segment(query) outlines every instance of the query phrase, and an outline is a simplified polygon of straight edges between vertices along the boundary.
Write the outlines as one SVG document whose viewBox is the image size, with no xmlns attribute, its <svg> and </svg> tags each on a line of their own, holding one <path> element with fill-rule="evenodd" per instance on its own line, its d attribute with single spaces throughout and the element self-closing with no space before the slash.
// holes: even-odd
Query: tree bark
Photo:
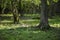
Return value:
<svg viewBox="0 0 60 40">
<path fill-rule="evenodd" d="M 49 0 L 50 5 L 49 6 L 49 16 L 51 19 L 54 15 L 54 10 L 55 2 L 54 4 L 53 0 Z"/>
<path fill-rule="evenodd" d="M 13 14 L 14 19 L 14 23 L 17 24 L 19 23 L 19 17 L 18 13 L 16 9 L 12 10 L 14 11 Z"/>
<path fill-rule="evenodd" d="M 13 6 L 14 4 L 13 9 L 13 13 L 14 23 L 17 24 L 19 23 L 19 16 L 17 6 L 16 2 L 13 2 Z"/>
<path fill-rule="evenodd" d="M 41 14 L 40 23 L 38 27 L 43 30 L 46 29 L 48 29 L 50 27 L 48 23 L 48 19 L 47 8 L 47 0 L 41 0 Z"/>
</svg>

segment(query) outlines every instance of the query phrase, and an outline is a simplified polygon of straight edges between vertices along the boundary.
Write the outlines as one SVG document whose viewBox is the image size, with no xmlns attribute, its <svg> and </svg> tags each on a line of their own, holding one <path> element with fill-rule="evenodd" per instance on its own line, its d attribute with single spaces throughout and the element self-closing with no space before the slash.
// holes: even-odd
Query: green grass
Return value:
<svg viewBox="0 0 60 40">
<path fill-rule="evenodd" d="M 60 27 L 60 18 L 58 17 L 56 17 L 52 19 L 49 19 L 49 24 L 54 27 Z"/>
<path fill-rule="evenodd" d="M 37 28 L 33 28 L 39 24 L 40 21 L 39 19 L 20 19 L 20 24 L 8 24 L 8 23 L 12 23 L 13 21 L 12 20 L 3 20 L 1 22 L 5 24 L 0 24 L 0 40 L 60 40 L 60 18 L 59 17 L 56 17 L 52 19 L 49 19 L 49 24 L 52 28 L 49 29 L 49 30 L 45 30 L 45 31 L 43 31 Z M 35 16 L 35 15 L 34 16 Z M 5 22 L 5 23 L 4 22 Z M 7 22 L 7 23 L 6 23 Z"/>
<path fill-rule="evenodd" d="M 56 28 L 51 28 L 51 29 L 46 31 L 42 31 L 36 28 L 28 27 L 29 28 L 25 27 L 19 27 L 21 28 L 11 29 L 6 29 L 0 30 L 0 40 L 59 40 L 60 38 L 60 32 L 59 34 L 60 29 Z"/>
</svg>

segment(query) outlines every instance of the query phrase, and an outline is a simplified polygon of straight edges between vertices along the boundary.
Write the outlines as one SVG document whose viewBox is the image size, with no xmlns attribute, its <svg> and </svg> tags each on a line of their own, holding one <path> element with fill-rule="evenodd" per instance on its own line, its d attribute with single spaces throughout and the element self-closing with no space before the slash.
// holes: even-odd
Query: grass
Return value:
<svg viewBox="0 0 60 40">
<path fill-rule="evenodd" d="M 39 19 L 28 19 L 26 20 L 26 19 L 23 20 L 23 19 L 20 19 L 20 24 L 7 24 L 11 22 L 12 23 L 12 20 L 2 20 L 2 22 L 5 22 L 4 24 L 0 24 L 0 40 L 60 40 L 60 18 L 59 17 L 56 17 L 52 19 L 49 19 L 49 23 L 52 28 L 49 29 L 50 30 L 43 31 L 37 28 L 34 27 L 38 25 L 40 21 L 39 21 Z M 7 22 L 7 23 L 6 22 Z M 5 23 L 6 23 L 6 24 Z"/>
<path fill-rule="evenodd" d="M 54 27 L 60 27 L 60 18 L 58 17 L 56 17 L 52 19 L 49 19 L 49 24 Z"/>
<path fill-rule="evenodd" d="M 42 31 L 36 28 L 28 27 L 19 27 L 21 28 L 11 29 L 6 29 L 0 30 L 0 40 L 59 40 L 60 38 L 60 31 L 59 33 L 60 29 L 56 28 L 51 28 L 50 30 L 46 31 Z"/>
</svg>

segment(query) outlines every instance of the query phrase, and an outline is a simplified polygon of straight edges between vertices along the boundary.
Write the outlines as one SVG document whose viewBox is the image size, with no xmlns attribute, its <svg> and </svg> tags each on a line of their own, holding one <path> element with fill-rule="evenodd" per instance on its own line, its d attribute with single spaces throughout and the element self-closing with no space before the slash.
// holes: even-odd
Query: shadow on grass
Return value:
<svg viewBox="0 0 60 40">
<path fill-rule="evenodd" d="M 39 29 L 35 27 L 19 27 L 21 28 L 11 29 L 0 29 L 0 40 L 60 40 L 60 28 L 50 28 L 50 29 L 46 31 L 42 31 Z"/>
</svg>

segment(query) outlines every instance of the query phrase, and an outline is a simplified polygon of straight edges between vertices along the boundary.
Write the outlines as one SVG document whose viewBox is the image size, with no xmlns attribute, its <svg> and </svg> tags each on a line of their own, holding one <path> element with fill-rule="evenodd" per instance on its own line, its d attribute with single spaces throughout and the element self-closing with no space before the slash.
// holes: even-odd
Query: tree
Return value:
<svg viewBox="0 0 60 40">
<path fill-rule="evenodd" d="M 3 10 L 2 8 L 2 13 L 4 13 L 4 11 L 6 8 L 7 0 L 2 0 L 2 4 Z"/>
<path fill-rule="evenodd" d="M 2 13 L 1 10 L 2 12 L 1 4 L 0 6 L 0 14 Z"/>
<path fill-rule="evenodd" d="M 57 0 L 59 1 L 55 4 L 58 5 L 54 8 L 56 8 L 55 12 L 56 10 L 56 15 L 60 16 L 60 0 Z"/>
<path fill-rule="evenodd" d="M 17 10 L 18 4 L 17 6 L 18 2 L 19 1 L 15 0 L 11 3 L 13 3 L 12 8 L 14 20 L 14 23 L 17 24 L 19 23 L 19 19 L 18 8 Z M 13 5 L 14 5 L 14 6 L 13 7 Z"/>
<path fill-rule="evenodd" d="M 52 18 L 53 17 L 55 12 L 56 4 L 53 0 L 49 0 L 49 17 Z"/>
<path fill-rule="evenodd" d="M 18 11 L 20 15 L 20 17 L 24 17 L 23 16 L 22 4 L 23 3 L 22 0 L 19 0 L 18 5 Z"/>
<path fill-rule="evenodd" d="M 48 29 L 50 27 L 48 23 L 48 18 L 47 7 L 47 0 L 41 0 L 41 12 L 40 23 L 38 26 L 39 28 L 43 30 L 44 29 Z"/>
</svg>

